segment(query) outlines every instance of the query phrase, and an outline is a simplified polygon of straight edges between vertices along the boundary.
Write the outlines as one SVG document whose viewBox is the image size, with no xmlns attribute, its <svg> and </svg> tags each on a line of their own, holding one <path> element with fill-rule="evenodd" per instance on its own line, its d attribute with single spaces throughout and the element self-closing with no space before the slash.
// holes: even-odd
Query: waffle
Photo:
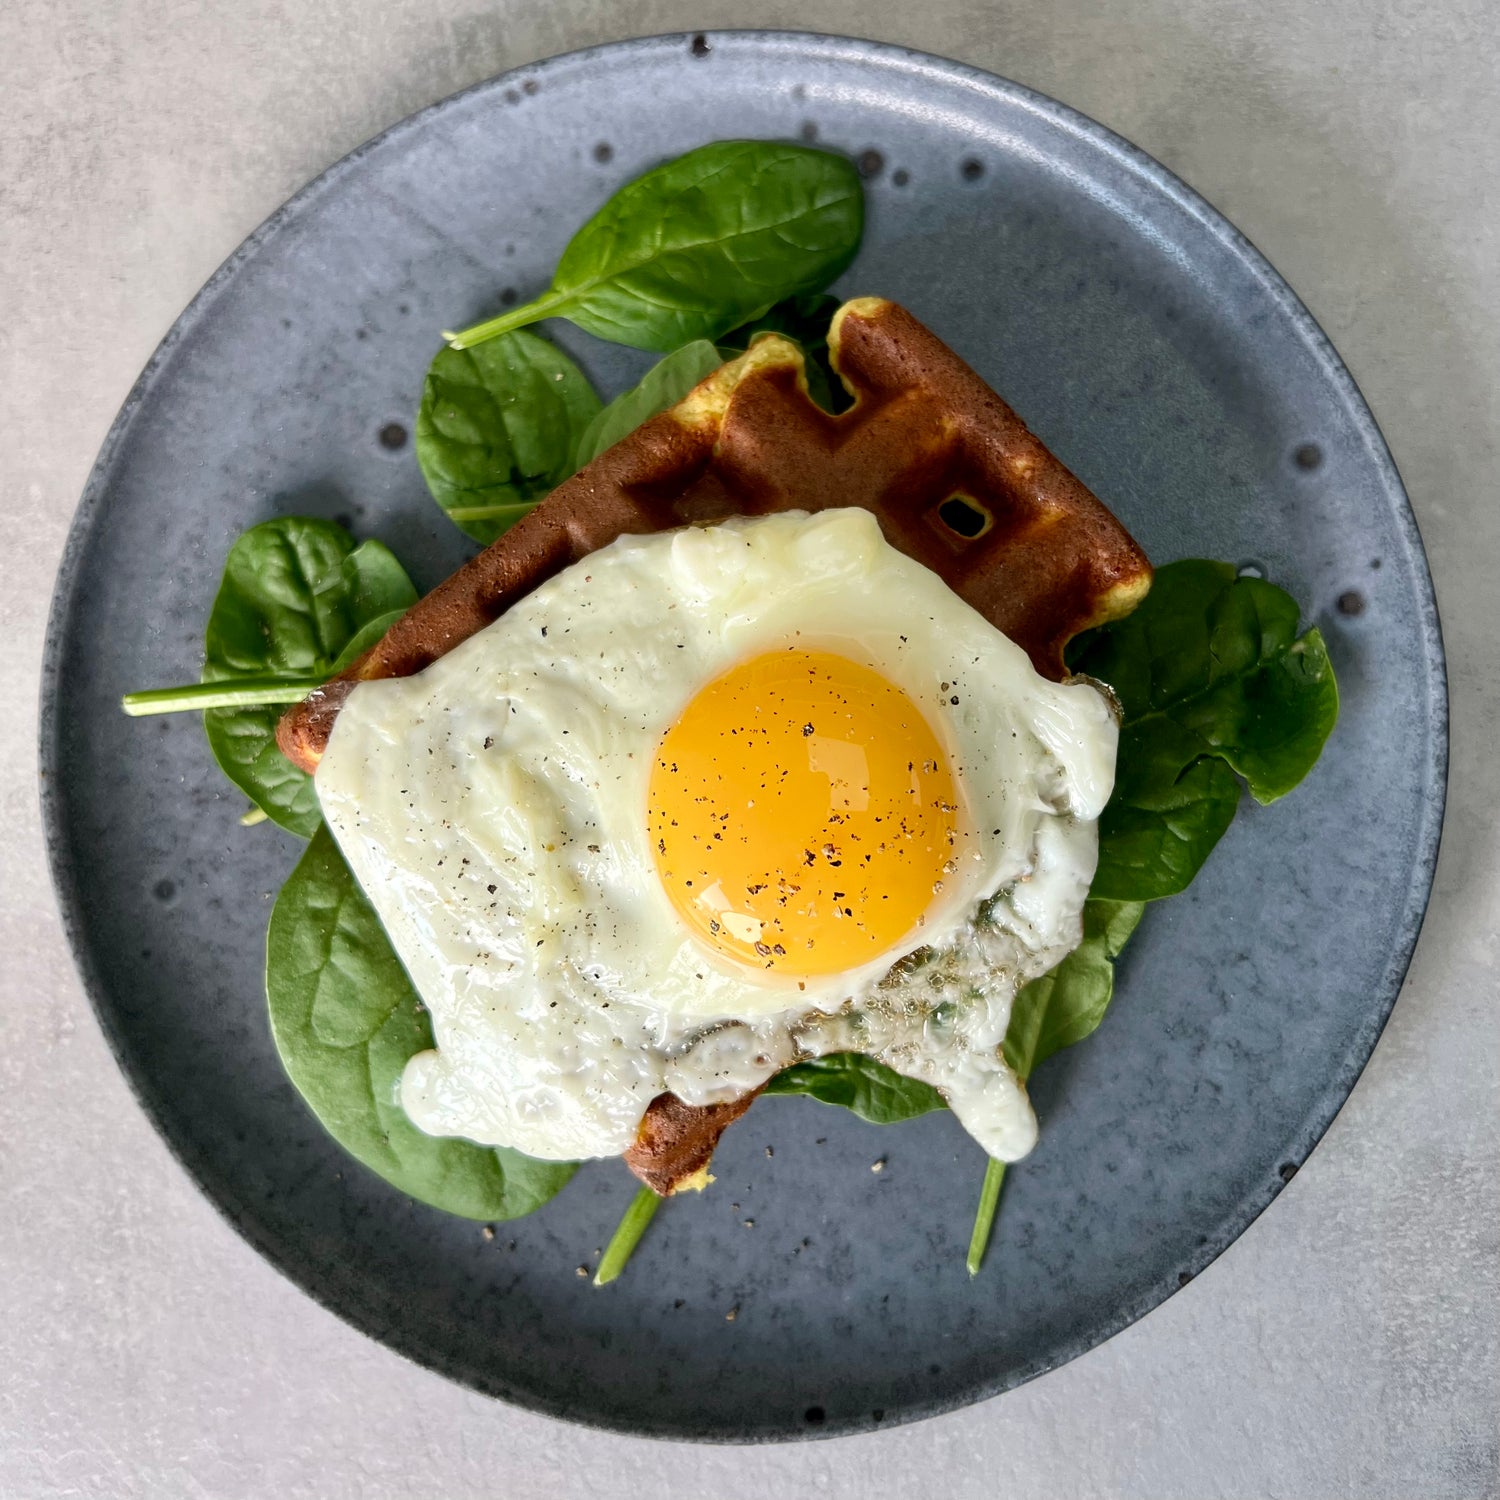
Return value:
<svg viewBox="0 0 1500 1500">
<path fill-rule="evenodd" d="M 838 416 L 823 411 L 808 396 L 802 353 L 787 339 L 769 333 L 705 380 L 676 406 L 650 420 L 551 493 L 536 509 L 410 609 L 368 653 L 284 715 L 276 738 L 288 759 L 308 772 L 317 767 L 341 705 L 359 681 L 414 674 L 487 625 L 542 581 L 624 534 L 653 532 L 740 515 L 861 505 L 875 514 L 890 544 L 935 571 L 962 598 L 1026 650 L 1039 673 L 1055 681 L 1065 678 L 1064 648 L 1077 633 L 1129 613 L 1149 589 L 1152 570 L 1143 552 L 1103 505 L 1028 431 L 1018 416 L 964 363 L 904 309 L 884 299 L 862 298 L 844 304 L 832 318 L 830 360 L 854 403 Z M 666 1094 L 653 1103 L 626 1161 L 658 1193 L 684 1186 L 704 1169 L 721 1132 L 749 1101 L 698 1111 Z"/>
<path fill-rule="evenodd" d="M 623 1156 L 631 1171 L 659 1196 L 706 1186 L 708 1164 L 724 1130 L 747 1111 L 761 1092 L 760 1088 L 735 1099 L 707 1106 L 689 1105 L 668 1092 L 657 1096 L 648 1108 L 634 1142 Z"/>
</svg>

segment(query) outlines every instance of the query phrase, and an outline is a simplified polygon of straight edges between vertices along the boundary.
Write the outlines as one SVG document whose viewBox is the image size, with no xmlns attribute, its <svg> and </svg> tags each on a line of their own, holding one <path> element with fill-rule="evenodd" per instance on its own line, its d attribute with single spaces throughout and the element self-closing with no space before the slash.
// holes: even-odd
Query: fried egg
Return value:
<svg viewBox="0 0 1500 1500">
<path fill-rule="evenodd" d="M 933 573 L 887 544 L 870 512 L 842 509 L 749 518 L 616 541 L 540 585 L 495 622 L 411 678 L 361 682 L 345 702 L 315 780 L 325 818 L 431 1014 L 436 1046 L 407 1063 L 399 1102 L 419 1128 L 558 1160 L 618 1155 L 631 1144 L 650 1100 L 668 1090 L 692 1105 L 736 1099 L 798 1059 L 855 1049 L 936 1086 L 989 1154 L 1012 1161 L 1031 1149 L 1037 1129 L 1025 1092 L 1000 1055 L 1015 993 L 1080 942 L 1082 906 L 1097 859 L 1097 820 L 1112 787 L 1117 730 L 1106 699 L 1089 683 L 1056 684 Z"/>
</svg>

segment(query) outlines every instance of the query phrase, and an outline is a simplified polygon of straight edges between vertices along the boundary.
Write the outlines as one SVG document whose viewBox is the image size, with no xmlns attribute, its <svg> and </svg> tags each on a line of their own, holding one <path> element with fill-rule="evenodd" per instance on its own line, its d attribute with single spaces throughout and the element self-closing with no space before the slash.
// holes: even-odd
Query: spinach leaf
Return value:
<svg viewBox="0 0 1500 1500">
<path fill-rule="evenodd" d="M 827 1104 L 843 1106 L 865 1120 L 877 1124 L 897 1123 L 947 1106 L 937 1090 L 925 1082 L 904 1077 L 869 1056 L 853 1052 L 831 1054 L 796 1064 L 774 1076 L 765 1090 L 768 1095 L 807 1095 Z"/>
<path fill-rule="evenodd" d="M 409 1057 L 434 1045 L 430 1023 L 381 925 L 325 827 L 318 829 L 274 905 L 267 941 L 267 991 L 273 1036 L 288 1077 L 321 1123 L 344 1149 L 402 1192 L 445 1211 L 477 1220 L 511 1219 L 530 1212 L 557 1194 L 576 1169 L 576 1164 L 539 1161 L 510 1150 L 426 1135 L 409 1121 L 399 1103 L 399 1078 Z"/>
<path fill-rule="evenodd" d="M 573 467 L 580 470 L 606 450 L 633 432 L 646 421 L 680 401 L 700 382 L 722 365 L 724 359 L 712 343 L 705 340 L 695 340 L 666 356 L 650 369 L 637 385 L 613 400 L 596 415 L 580 436 Z"/>
<path fill-rule="evenodd" d="M 1100 856 L 1091 892 L 1107 899 L 1151 900 L 1173 895 L 1187 888 L 1233 820 L 1240 797 L 1240 783 L 1223 760 L 1205 757 L 1189 765 L 1176 779 L 1141 777 L 1123 762 L 1119 767 L 1113 795 L 1100 820 Z"/>
<path fill-rule="evenodd" d="M 764 313 L 721 336 L 717 344 L 726 357 L 742 354 L 759 334 L 774 332 L 796 341 L 804 353 L 808 391 L 814 401 L 829 412 L 837 413 L 848 408 L 853 402 L 832 366 L 828 346 L 828 334 L 833 315 L 841 302 L 833 295 L 808 293 L 783 300 Z"/>
<path fill-rule="evenodd" d="M 1004 1042 L 1005 1060 L 1024 1083 L 1037 1066 L 1057 1051 L 1089 1036 L 1100 1023 L 1113 995 L 1114 963 L 1141 918 L 1145 903 L 1089 899 L 1083 908 L 1083 942 L 1052 970 L 1025 985 L 1017 995 Z"/>
<path fill-rule="evenodd" d="M 665 353 L 697 338 L 712 339 L 797 293 L 822 290 L 848 266 L 857 252 L 863 229 L 863 192 L 858 172 L 848 159 L 808 148 L 766 141 L 724 141 L 706 145 L 657 167 L 620 189 L 573 237 L 560 260 L 550 289 L 536 300 L 451 337 L 453 348 L 467 348 L 549 316 L 563 316 L 599 338 Z"/>
<path fill-rule="evenodd" d="M 416 600 L 416 591 L 395 557 L 378 541 L 356 545 L 341 525 L 316 518 L 280 517 L 250 528 L 232 546 L 206 629 L 203 682 L 214 684 L 281 679 L 305 689 L 330 677 L 353 640 L 384 618 L 387 625 Z M 208 709 L 203 717 L 210 746 L 224 773 L 279 825 L 307 838 L 321 818 L 311 778 L 287 762 L 275 744 L 275 729 L 281 710 L 275 706 L 241 706 Z"/>
<path fill-rule="evenodd" d="M 431 361 L 416 422 L 415 450 L 421 470 L 438 505 L 474 540 L 487 545 L 533 508 L 545 494 L 573 473 L 573 456 L 582 433 L 600 410 L 600 401 L 578 366 L 553 344 L 526 332 L 513 332 L 467 351 L 444 346 Z"/>
<path fill-rule="evenodd" d="M 1238 576 L 1228 563 L 1188 560 L 1159 569 L 1152 590 L 1132 615 L 1081 637 L 1069 654 L 1072 669 L 1109 683 L 1121 700 L 1123 715 L 1115 792 L 1100 822 L 1100 864 L 1091 893 L 1098 898 L 1126 901 L 1157 899 L 1185 889 L 1231 821 L 1239 798 L 1238 773 L 1258 802 L 1271 803 L 1295 787 L 1313 766 L 1338 716 L 1338 690 L 1323 641 L 1316 628 L 1298 635 L 1299 607 L 1287 593 L 1262 579 Z"/>
</svg>

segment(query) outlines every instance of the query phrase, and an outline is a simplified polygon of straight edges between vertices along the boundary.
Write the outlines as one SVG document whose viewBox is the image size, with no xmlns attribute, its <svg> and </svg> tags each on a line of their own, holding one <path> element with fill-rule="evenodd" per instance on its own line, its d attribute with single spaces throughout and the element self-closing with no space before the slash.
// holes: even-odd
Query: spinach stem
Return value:
<svg viewBox="0 0 1500 1500">
<path fill-rule="evenodd" d="M 966 1260 L 967 1268 L 971 1277 L 978 1274 L 989 1243 L 1006 1170 L 1006 1163 L 991 1158 L 988 1162 Z"/>
<path fill-rule="evenodd" d="M 140 716 L 216 708 L 229 708 L 296 703 L 323 684 L 324 678 L 296 679 L 268 677 L 241 677 L 228 680 L 133 692 L 122 696 L 121 705 L 127 715 Z"/>
<path fill-rule="evenodd" d="M 643 1186 L 637 1193 L 625 1213 L 604 1252 L 593 1280 L 595 1286 L 603 1286 L 613 1281 L 620 1275 L 662 1201 L 652 1189 Z"/>
<path fill-rule="evenodd" d="M 539 321 L 553 314 L 555 310 L 570 300 L 570 295 L 555 291 L 550 291 L 541 297 L 498 316 L 457 332 L 444 330 L 443 337 L 452 349 L 463 350 L 503 334 Z"/>
<path fill-rule="evenodd" d="M 536 508 L 537 501 L 523 501 L 514 503 L 448 508 L 446 513 L 452 521 L 466 521 L 494 519 L 518 519 Z"/>
</svg>

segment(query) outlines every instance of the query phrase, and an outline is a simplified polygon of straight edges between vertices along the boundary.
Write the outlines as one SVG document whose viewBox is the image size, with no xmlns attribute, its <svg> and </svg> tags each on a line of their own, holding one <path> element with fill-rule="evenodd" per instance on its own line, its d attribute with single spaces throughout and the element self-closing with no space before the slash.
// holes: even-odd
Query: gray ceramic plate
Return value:
<svg viewBox="0 0 1500 1500">
<path fill-rule="evenodd" d="M 412 118 L 333 167 L 255 233 L 185 313 L 127 400 L 82 500 L 58 586 L 47 659 L 42 754 L 54 872 L 77 958 L 104 1028 L 150 1116 L 206 1193 L 253 1244 L 316 1299 L 393 1349 L 476 1388 L 551 1414 L 633 1432 L 710 1439 L 784 1439 L 906 1421 L 1009 1388 L 1090 1348 L 1171 1294 L 1241 1233 L 1315 1144 L 1358 1076 L 1398 992 L 1428 894 L 1444 791 L 1446 688 L 1426 561 L 1397 474 L 1355 385 L 1306 311 L 1244 239 L 1168 172 L 1095 124 L 1020 87 L 951 63 L 853 40 L 746 33 L 638 41 L 559 58 L 483 85 Z M 1010 1180 L 988 1265 L 971 1283 L 963 1255 L 984 1160 L 950 1117 L 879 1129 L 807 1100 L 765 1100 L 725 1138 L 712 1191 L 662 1213 L 622 1281 L 602 1292 L 580 1277 L 634 1188 L 619 1162 L 592 1164 L 547 1209 L 484 1238 L 478 1226 L 416 1206 L 341 1156 L 282 1078 L 263 1017 L 262 944 L 270 901 L 299 847 L 270 825 L 247 830 L 194 721 L 124 719 L 121 691 L 192 678 L 225 549 L 245 525 L 282 511 L 333 515 L 390 543 L 428 587 L 464 557 L 466 546 L 427 498 L 410 447 L 384 447 L 381 429 L 410 422 L 437 334 L 541 290 L 568 235 L 613 187 L 665 156 L 725 135 L 802 138 L 864 155 L 870 206 L 868 239 L 843 289 L 900 299 L 957 348 L 1116 511 L 1157 560 L 1208 554 L 1256 566 L 1293 591 L 1328 637 L 1344 693 L 1343 718 L 1322 765 L 1298 793 L 1271 809 L 1247 808 L 1189 893 L 1152 910 L 1122 966 L 1118 999 L 1098 1035 L 1045 1067 L 1034 1082 L 1042 1144 Z M 644 361 L 558 328 L 602 388 L 619 388 Z"/>
</svg>

